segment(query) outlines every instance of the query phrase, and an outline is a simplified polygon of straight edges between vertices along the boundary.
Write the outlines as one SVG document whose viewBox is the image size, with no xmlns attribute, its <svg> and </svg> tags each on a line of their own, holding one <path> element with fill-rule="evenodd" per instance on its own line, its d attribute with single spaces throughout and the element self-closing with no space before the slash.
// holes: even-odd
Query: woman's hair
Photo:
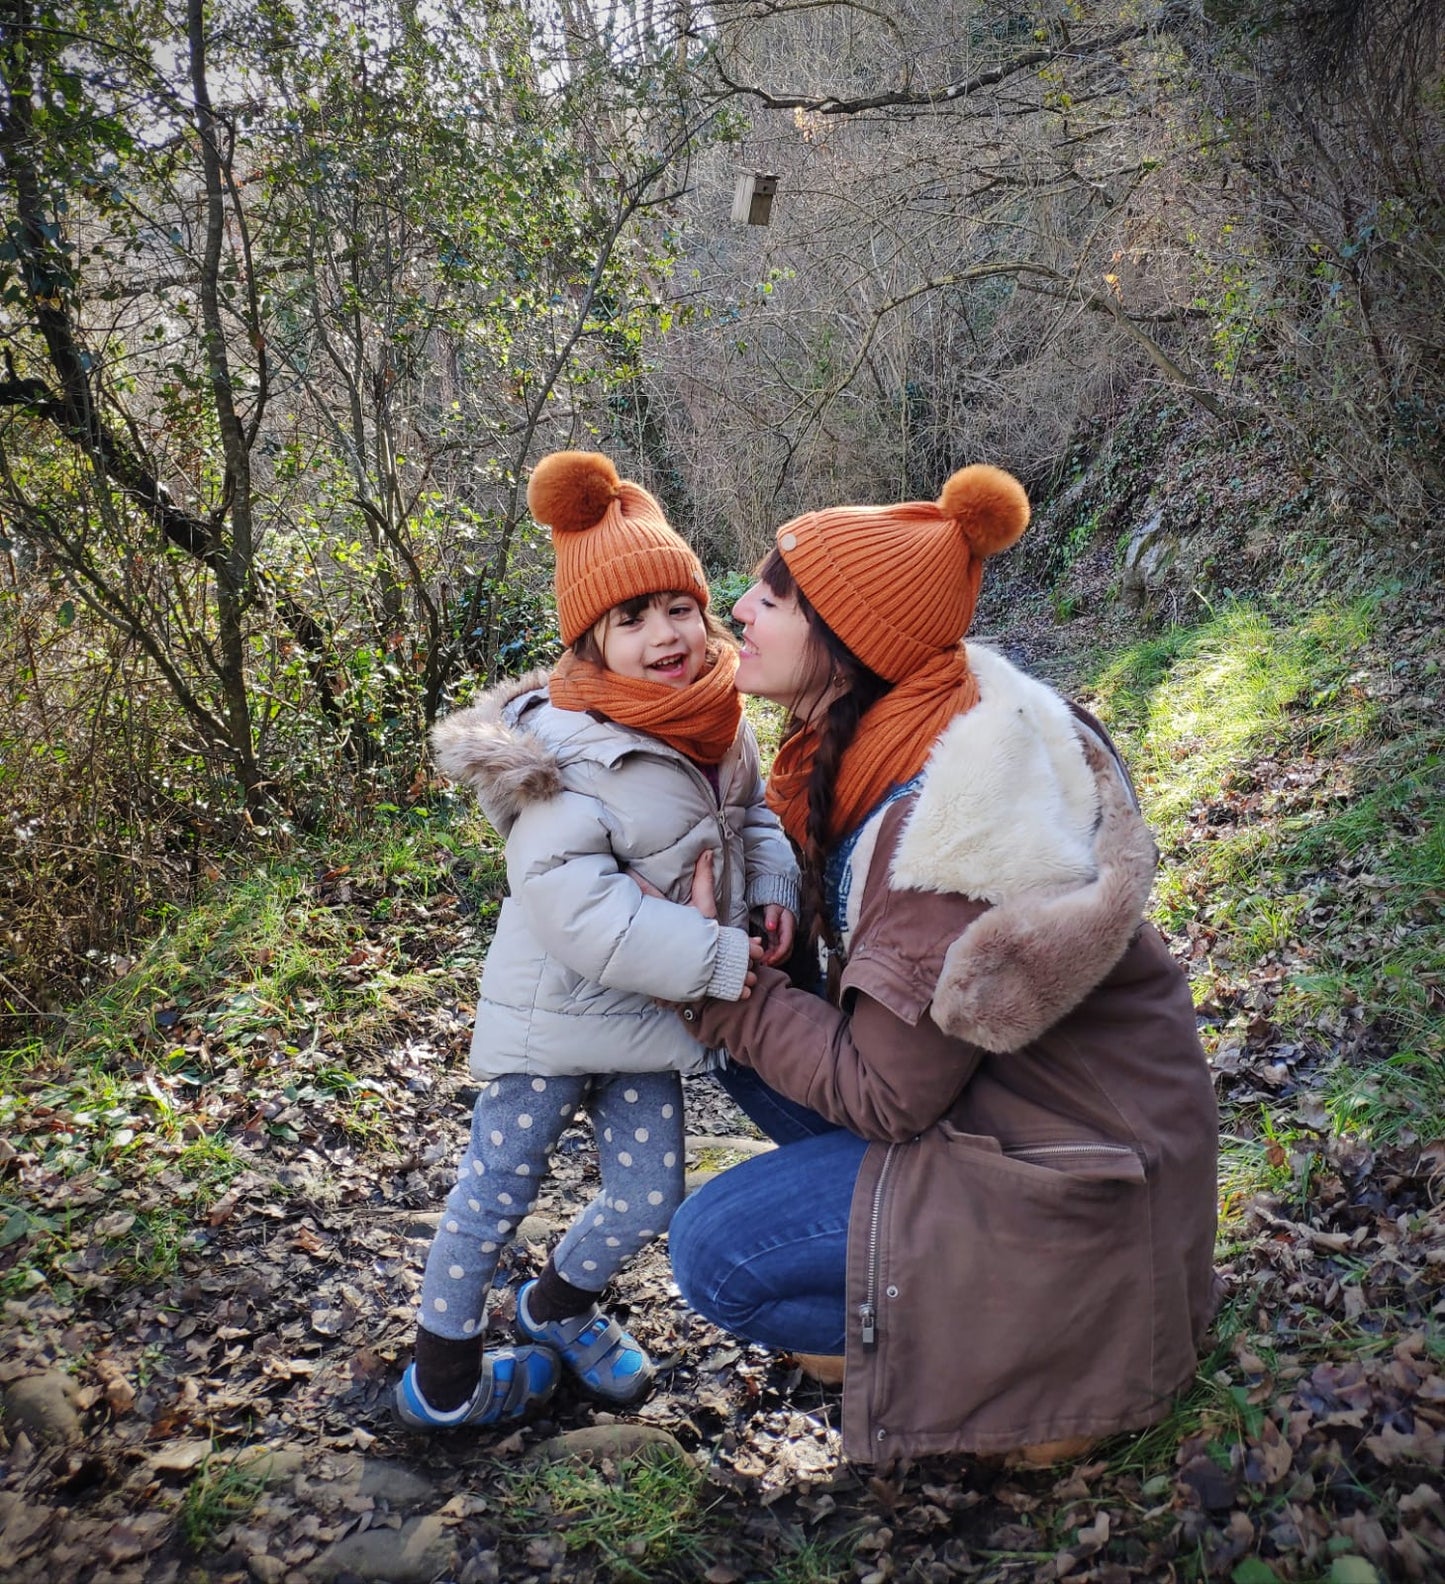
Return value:
<svg viewBox="0 0 1445 1584">
<path fill-rule="evenodd" d="M 620 611 L 627 620 L 637 617 L 657 601 L 685 598 L 697 603 L 697 595 L 685 590 L 671 590 L 633 597 L 609 609 L 592 626 L 577 638 L 571 647 L 577 658 L 598 666 L 605 666 L 602 647 L 602 635 L 614 612 Z M 714 661 L 722 645 L 737 646 L 731 633 L 710 608 L 700 606 L 707 638 L 706 655 L 708 662 Z"/>
<path fill-rule="evenodd" d="M 776 597 L 795 600 L 808 625 L 810 647 L 815 658 L 817 683 L 820 693 L 836 681 L 844 684 L 841 692 L 811 724 L 819 737 L 808 786 L 808 807 L 801 867 L 803 916 L 811 939 L 821 938 L 833 949 L 839 944 L 828 913 L 824 890 L 824 875 L 837 779 L 843 756 L 855 737 L 864 714 L 894 686 L 858 659 L 812 607 L 775 547 L 757 568 L 755 575 Z M 784 742 L 803 728 L 805 722 L 795 714 L 784 729 Z"/>
</svg>

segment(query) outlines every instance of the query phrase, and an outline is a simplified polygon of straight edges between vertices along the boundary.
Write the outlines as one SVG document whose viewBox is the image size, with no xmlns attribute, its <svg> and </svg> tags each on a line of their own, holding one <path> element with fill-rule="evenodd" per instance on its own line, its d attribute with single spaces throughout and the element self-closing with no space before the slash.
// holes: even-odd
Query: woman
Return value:
<svg viewBox="0 0 1445 1584">
<path fill-rule="evenodd" d="M 1028 524 L 1028 498 L 1009 474 L 976 465 L 953 475 L 938 502 L 823 510 L 789 521 L 735 612 L 745 634 L 737 687 L 783 704 L 793 717 L 770 782 L 769 800 L 802 853 L 805 896 L 827 966 L 827 1000 L 762 965 L 746 1002 L 703 1001 L 682 1011 L 696 1039 L 731 1052 L 733 1093 L 783 1146 L 721 1174 L 681 1207 L 669 1233 L 676 1280 L 691 1307 L 736 1334 L 769 1347 L 844 1357 L 843 1451 L 858 1461 L 951 1452 L 1063 1455 L 1097 1437 L 1154 1422 L 1190 1375 L 1214 1302 L 1216 1110 L 1186 981 L 1143 914 L 1156 859 L 1121 762 L 1099 725 L 989 649 L 964 644 L 986 558 L 1011 544 Z"/>
</svg>

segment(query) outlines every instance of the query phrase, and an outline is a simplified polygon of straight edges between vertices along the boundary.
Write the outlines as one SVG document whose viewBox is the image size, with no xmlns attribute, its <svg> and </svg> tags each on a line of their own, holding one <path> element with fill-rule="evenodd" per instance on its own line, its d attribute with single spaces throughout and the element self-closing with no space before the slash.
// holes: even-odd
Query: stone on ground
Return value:
<svg viewBox="0 0 1445 1584">
<path fill-rule="evenodd" d="M 11 1434 L 23 1430 L 32 1442 L 39 1446 L 64 1445 L 81 1438 L 81 1421 L 73 1401 L 75 1387 L 69 1376 L 58 1370 L 26 1377 L 11 1384 L 5 1392 L 3 1402 L 3 1419 Z"/>
<path fill-rule="evenodd" d="M 447 1522 L 437 1514 L 407 1520 L 400 1529 L 376 1528 L 349 1535 L 330 1546 L 305 1569 L 305 1577 L 320 1584 L 345 1578 L 380 1584 L 428 1584 L 449 1571 L 456 1560 L 457 1547 Z"/>
<path fill-rule="evenodd" d="M 616 1462 L 634 1456 L 650 1447 L 664 1448 L 685 1459 L 687 1454 L 673 1435 L 659 1427 L 623 1422 L 588 1426 L 567 1432 L 540 1443 L 529 1455 L 529 1461 L 548 1463 L 576 1462 L 591 1465 L 606 1461 Z"/>
</svg>

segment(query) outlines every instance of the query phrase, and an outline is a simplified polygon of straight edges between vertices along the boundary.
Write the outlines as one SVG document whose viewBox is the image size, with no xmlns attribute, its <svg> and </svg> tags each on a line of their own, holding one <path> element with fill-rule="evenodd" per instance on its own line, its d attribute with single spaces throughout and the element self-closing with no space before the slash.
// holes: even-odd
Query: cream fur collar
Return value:
<svg viewBox="0 0 1445 1584">
<path fill-rule="evenodd" d="M 994 903 L 949 946 L 932 1000 L 930 1014 L 943 1031 L 994 1052 L 1018 1050 L 1038 1037 L 1080 1002 L 1121 958 L 1143 919 L 1157 859 L 1154 843 L 1114 757 L 1051 690 L 1023 674 L 994 652 L 972 644 L 968 653 L 980 687 L 980 703 L 945 729 L 925 768 L 923 784 L 895 849 L 888 879 L 892 889 L 952 892 Z M 855 925 L 883 820 L 874 817 L 861 832 L 849 865 L 845 942 Z"/>
<path fill-rule="evenodd" d="M 1092 878 L 1095 868 L 1093 841 L 1100 800 L 1073 714 L 1058 695 L 988 647 L 969 645 L 969 661 L 979 686 L 980 703 L 947 726 L 925 767 L 924 784 L 895 853 L 891 877 L 897 888 L 952 892 L 996 903 L 1031 892 L 1072 888 Z"/>
</svg>

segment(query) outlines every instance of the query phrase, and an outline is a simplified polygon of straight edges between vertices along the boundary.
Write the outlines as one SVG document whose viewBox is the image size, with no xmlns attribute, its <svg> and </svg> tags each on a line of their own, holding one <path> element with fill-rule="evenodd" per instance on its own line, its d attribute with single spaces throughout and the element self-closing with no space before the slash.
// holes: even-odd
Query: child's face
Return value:
<svg viewBox="0 0 1445 1584">
<path fill-rule="evenodd" d="M 598 640 L 606 669 L 625 677 L 664 683 L 675 688 L 685 688 L 701 674 L 706 660 L 707 631 L 702 611 L 696 600 L 687 594 L 657 594 L 639 611 L 630 615 L 626 606 L 614 607 L 601 622 Z"/>
</svg>

